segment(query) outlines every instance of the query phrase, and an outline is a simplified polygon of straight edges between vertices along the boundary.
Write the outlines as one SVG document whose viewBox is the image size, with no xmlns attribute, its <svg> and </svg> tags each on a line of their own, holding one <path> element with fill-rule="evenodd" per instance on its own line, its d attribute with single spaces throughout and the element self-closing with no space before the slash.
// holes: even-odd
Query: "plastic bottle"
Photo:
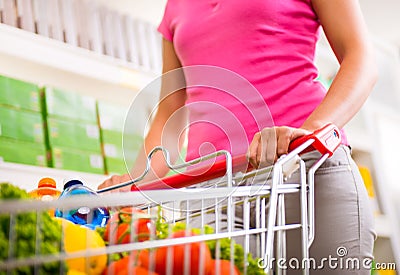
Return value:
<svg viewBox="0 0 400 275">
<path fill-rule="evenodd" d="M 51 201 L 58 198 L 59 197 L 61 193 L 60 191 L 56 189 L 56 182 L 51 178 L 46 177 L 41 179 L 38 184 L 38 188 L 33 190 L 29 193 L 30 197 L 42 200 L 43 201 Z"/>
<path fill-rule="evenodd" d="M 40 180 L 38 184 L 38 188 L 33 190 L 28 193 L 30 197 L 40 200 L 45 201 L 51 201 L 56 199 L 60 196 L 61 192 L 57 189 L 56 188 L 56 183 L 54 179 L 47 177 L 45 177 Z M 54 216 L 54 209 L 50 209 L 49 212 L 50 216 Z"/>
<path fill-rule="evenodd" d="M 97 227 L 105 227 L 110 216 L 109 210 L 104 207 L 91 208 L 84 206 L 80 206 L 72 209 L 56 209 L 55 216 L 64 218 L 76 224 L 83 225 L 93 229 Z M 78 195 L 94 196 L 98 196 L 96 192 L 84 185 L 81 180 L 77 179 L 72 179 L 67 181 L 64 185 L 64 189 L 59 198 L 59 200 Z"/>
</svg>

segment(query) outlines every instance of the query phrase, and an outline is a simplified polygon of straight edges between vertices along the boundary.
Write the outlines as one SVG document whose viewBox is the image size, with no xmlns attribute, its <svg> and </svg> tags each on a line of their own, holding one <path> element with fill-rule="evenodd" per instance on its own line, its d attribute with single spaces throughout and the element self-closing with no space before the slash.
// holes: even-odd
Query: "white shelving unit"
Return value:
<svg viewBox="0 0 400 275">
<path fill-rule="evenodd" d="M 397 181 L 392 179 L 399 173 L 388 166 L 398 164 L 396 151 L 395 147 L 396 143 L 390 140 L 390 136 L 380 128 L 384 127 L 376 118 L 382 116 L 387 117 L 388 108 L 371 100 L 369 100 L 355 119 L 349 123 L 347 132 L 350 144 L 353 146 L 353 157 L 358 164 L 369 168 L 371 172 L 374 184 L 379 213 L 375 213 L 375 228 L 377 235 L 374 255 L 377 262 L 384 263 L 393 263 L 400 264 L 400 223 L 398 219 L 400 212 L 395 209 L 397 200 L 396 197 L 400 194 L 400 190 L 396 187 Z M 396 129 L 392 127 L 390 129 L 396 131 L 400 134 L 400 128 Z M 393 148 L 389 151 L 384 147 Z"/>
<path fill-rule="evenodd" d="M 386 235 L 381 235 L 381 238 L 377 240 L 376 250 L 380 252 L 382 259 L 389 259 L 396 262 L 398 267 L 400 264 L 400 212 L 398 209 L 398 197 L 400 194 L 400 188 L 398 184 L 398 177 L 399 175 L 398 166 L 400 155 L 400 150 L 397 145 L 398 135 L 400 135 L 400 115 L 399 111 L 392 108 L 388 108 L 385 104 L 374 103 L 369 105 L 369 117 L 370 127 L 369 129 L 370 133 L 374 132 L 373 139 L 375 145 L 371 152 L 373 164 L 375 169 L 375 178 L 379 185 L 377 192 L 380 204 L 381 210 L 386 220 L 381 221 L 384 225 L 376 228 L 388 228 L 384 232 L 388 231 Z"/>
<path fill-rule="evenodd" d="M 11 183 L 21 187 L 28 191 L 35 189 L 40 179 L 44 177 L 51 177 L 56 181 L 57 185 L 57 189 L 62 190 L 63 188 L 63 181 L 68 178 L 74 177 L 78 177 L 84 181 L 87 186 L 96 190 L 98 185 L 104 181 L 108 177 L 104 175 L 99 175 L 74 171 L 62 170 L 52 168 L 32 166 L 28 165 L 10 163 L 4 162 L 0 162 L 0 182 L 11 182 Z"/>
<path fill-rule="evenodd" d="M 98 99 L 125 105 L 129 104 L 134 98 L 137 92 L 144 87 L 156 77 L 154 73 L 133 67 L 129 63 L 84 49 L 72 46 L 65 43 L 6 25 L 0 23 L 0 69 L 0 74 L 41 84 L 59 87 L 89 95 Z"/>
<path fill-rule="evenodd" d="M 141 90 L 156 77 L 155 73 L 134 67 L 128 63 L 81 48 L 76 47 L 45 37 L 0 23 L 0 74 L 43 85 L 48 85 L 69 90 L 93 97 L 99 100 L 117 104 L 126 107 L 130 105 Z M 107 178 L 107 176 L 63 170 L 2 162 L 0 162 L 0 182 L 8 181 L 23 187 L 27 190 L 35 189 L 40 178 L 47 176 L 54 178 L 61 189 L 64 179 L 76 176 L 82 178 L 87 185 L 96 189 L 99 184 Z M 154 94 L 148 94 L 148 102 L 142 103 L 151 106 L 159 92 L 154 90 Z M 142 94 L 141 99 L 145 98 Z"/>
</svg>

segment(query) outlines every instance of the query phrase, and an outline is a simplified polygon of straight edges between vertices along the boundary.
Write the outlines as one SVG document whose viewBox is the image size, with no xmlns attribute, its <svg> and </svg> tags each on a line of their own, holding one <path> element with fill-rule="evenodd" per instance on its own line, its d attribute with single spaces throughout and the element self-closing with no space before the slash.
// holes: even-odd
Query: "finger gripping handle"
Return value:
<svg viewBox="0 0 400 275">
<path fill-rule="evenodd" d="M 308 140 L 313 139 L 314 141 L 307 149 L 302 152 L 307 152 L 313 149 L 318 150 L 322 154 L 329 154 L 329 157 L 331 157 L 336 149 L 338 148 L 341 143 L 341 133 L 337 126 L 331 123 L 329 123 L 323 127 L 314 131 L 313 133 L 300 137 L 292 141 L 289 147 L 289 151 L 293 150 Z"/>
</svg>

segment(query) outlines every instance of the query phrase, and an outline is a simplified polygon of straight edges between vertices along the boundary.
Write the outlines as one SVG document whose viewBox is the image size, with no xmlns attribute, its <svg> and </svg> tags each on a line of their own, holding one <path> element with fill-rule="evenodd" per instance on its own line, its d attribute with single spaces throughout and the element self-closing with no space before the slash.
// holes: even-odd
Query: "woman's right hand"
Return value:
<svg viewBox="0 0 400 275">
<path fill-rule="evenodd" d="M 125 182 L 132 180 L 131 176 L 129 174 L 125 174 L 123 175 L 114 175 L 110 177 L 110 178 L 106 180 L 98 186 L 98 190 L 99 190 L 112 186 Z M 131 189 L 131 185 L 130 185 L 110 191 L 111 192 L 129 192 Z"/>
</svg>

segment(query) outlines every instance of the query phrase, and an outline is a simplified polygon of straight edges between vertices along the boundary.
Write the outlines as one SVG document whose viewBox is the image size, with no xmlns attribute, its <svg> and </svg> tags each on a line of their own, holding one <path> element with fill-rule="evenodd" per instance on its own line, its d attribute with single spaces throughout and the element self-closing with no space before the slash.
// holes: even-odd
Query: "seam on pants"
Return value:
<svg viewBox="0 0 400 275">
<path fill-rule="evenodd" d="M 349 165 L 353 180 L 353 184 L 354 184 L 357 196 L 357 202 L 358 220 L 358 235 L 359 239 L 358 244 L 358 258 L 359 256 L 361 261 L 361 242 L 362 244 L 361 235 L 361 226 L 362 221 L 360 205 L 360 197 L 356 179 L 354 173 L 351 163 L 349 152 L 344 149 L 345 150 L 346 158 L 348 159 Z"/>
</svg>

